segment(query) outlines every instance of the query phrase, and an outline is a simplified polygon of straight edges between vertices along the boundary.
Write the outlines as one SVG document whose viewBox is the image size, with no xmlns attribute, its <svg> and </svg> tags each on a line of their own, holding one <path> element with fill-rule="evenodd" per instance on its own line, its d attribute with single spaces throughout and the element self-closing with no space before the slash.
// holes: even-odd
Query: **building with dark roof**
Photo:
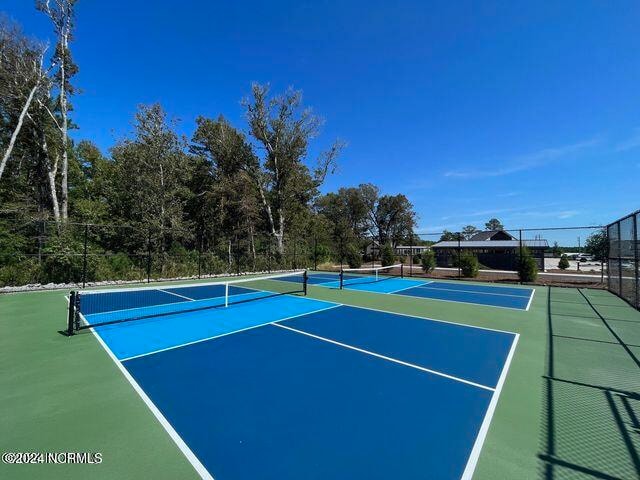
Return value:
<svg viewBox="0 0 640 480">
<path fill-rule="evenodd" d="M 517 270 L 518 255 L 520 248 L 520 241 L 506 231 L 500 230 L 496 231 L 485 231 L 476 233 L 467 240 L 438 242 L 431 247 L 435 254 L 437 266 L 442 267 L 455 267 L 458 256 L 466 253 L 470 253 L 477 257 L 481 267 L 503 270 Z M 544 239 L 522 239 L 522 245 L 528 249 L 536 260 L 540 271 L 544 271 L 544 253 L 549 248 L 548 241 Z"/>
</svg>

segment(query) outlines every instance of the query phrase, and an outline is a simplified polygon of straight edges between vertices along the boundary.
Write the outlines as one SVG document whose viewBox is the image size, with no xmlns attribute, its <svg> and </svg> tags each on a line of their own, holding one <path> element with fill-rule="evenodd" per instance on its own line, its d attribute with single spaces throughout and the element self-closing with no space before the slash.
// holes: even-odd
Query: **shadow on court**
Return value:
<svg viewBox="0 0 640 480">
<path fill-rule="evenodd" d="M 640 313 L 608 292 L 576 289 L 550 288 L 548 292 L 548 336 L 546 374 L 544 378 L 540 447 L 540 477 L 546 479 L 640 479 Z"/>
</svg>

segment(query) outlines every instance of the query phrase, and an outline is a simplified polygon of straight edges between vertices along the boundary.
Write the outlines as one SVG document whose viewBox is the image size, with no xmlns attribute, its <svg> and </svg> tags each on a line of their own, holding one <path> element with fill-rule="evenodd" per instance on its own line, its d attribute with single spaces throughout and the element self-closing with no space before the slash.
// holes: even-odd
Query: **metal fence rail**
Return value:
<svg viewBox="0 0 640 480">
<path fill-rule="evenodd" d="M 639 239 L 640 209 L 612 223 L 607 226 L 608 246 L 608 268 L 609 272 L 608 281 L 608 290 L 621 297 L 635 307 L 640 309 L 640 287 L 639 264 L 640 244 Z"/>
</svg>

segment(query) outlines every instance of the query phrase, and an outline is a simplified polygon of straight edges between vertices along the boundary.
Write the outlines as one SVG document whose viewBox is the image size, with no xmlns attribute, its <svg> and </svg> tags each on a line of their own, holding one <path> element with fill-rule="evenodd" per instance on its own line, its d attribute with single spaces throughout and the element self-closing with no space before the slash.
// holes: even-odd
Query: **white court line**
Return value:
<svg viewBox="0 0 640 480">
<path fill-rule="evenodd" d="M 414 288 L 422 288 L 431 290 L 448 291 L 452 291 L 466 293 L 483 294 L 488 295 L 507 296 L 521 298 L 528 298 L 524 295 L 519 295 L 503 293 L 484 292 L 472 290 L 456 289 L 444 288 L 432 287 L 428 287 L 419 285 Z M 500 286 L 495 288 L 501 288 Z"/>
<path fill-rule="evenodd" d="M 96 313 L 87 314 L 85 317 L 91 317 L 100 315 L 124 312 L 141 309 L 153 309 L 161 307 L 176 306 L 185 304 L 185 302 L 171 302 L 173 303 L 158 304 L 127 308 Z M 201 299 L 189 299 L 195 302 L 208 302 L 217 299 L 224 299 L 224 295 L 214 297 L 210 297 Z M 244 293 L 240 293 L 229 295 L 229 298 L 235 298 L 247 295 L 254 295 L 254 292 L 248 292 Z M 279 292 L 274 292 L 246 287 L 242 287 L 244 289 L 253 290 L 256 292 L 277 293 Z M 212 305 L 207 308 L 218 308 L 224 305 L 222 302 L 220 305 Z M 178 314 L 186 312 L 178 309 L 175 313 Z M 256 298 L 262 298 L 261 296 Z M 203 307 L 205 310 L 207 307 Z M 99 324 L 95 326 L 100 326 Z"/>
<path fill-rule="evenodd" d="M 518 311 L 526 311 L 522 308 L 501 306 L 502 305 L 486 304 L 478 303 L 459 300 L 449 300 L 431 297 L 425 297 L 421 296 L 411 295 L 392 293 L 385 293 L 388 295 L 397 295 L 403 297 L 418 298 L 418 299 L 438 301 L 462 304 L 474 305 L 492 308 L 499 308 Z M 381 293 L 379 292 L 370 292 L 364 291 L 370 293 Z M 436 288 L 431 290 L 437 290 Z M 525 296 L 521 298 L 526 298 Z"/>
<path fill-rule="evenodd" d="M 303 316 L 314 314 L 323 311 L 328 310 L 342 306 L 341 304 L 334 304 L 325 308 L 324 308 L 275 320 L 228 332 L 185 343 L 156 350 L 124 358 L 120 360 L 122 362 L 155 354 L 188 346 L 223 337 L 265 326 Z"/>
<path fill-rule="evenodd" d="M 498 400 L 506 379 L 509 368 L 514 355 L 519 338 L 519 334 L 516 334 L 494 392 L 486 412 L 464 471 L 460 480 L 471 480 L 481 452 L 484 442 L 490 426 L 493 415 L 497 406 Z"/>
<path fill-rule="evenodd" d="M 214 480 L 213 476 L 211 475 L 180 436 L 131 375 L 117 358 L 99 335 L 92 328 L 92 333 L 118 368 L 159 422 L 202 479 L 207 480 Z M 68 303 L 68 297 L 65 297 Z"/>
<path fill-rule="evenodd" d="M 185 299 L 192 301 L 195 301 L 196 299 L 182 295 L 173 292 L 167 291 L 169 290 L 158 289 L 158 291 L 179 297 Z"/>
<path fill-rule="evenodd" d="M 451 375 L 414 364 L 383 355 L 330 339 L 313 334 L 287 326 L 276 323 L 274 323 L 274 326 L 289 330 L 294 332 L 336 345 L 385 360 L 415 369 L 435 375 L 483 389 L 494 392 L 494 388 Z"/>
<path fill-rule="evenodd" d="M 357 305 L 343 303 L 342 306 L 374 311 L 388 314 L 397 315 L 420 320 L 424 320 L 470 328 L 514 335 L 518 335 L 515 332 L 473 325 L 466 324 L 427 317 L 424 317 L 416 315 L 401 313 L 393 311 L 385 310 Z M 424 298 L 422 297 L 414 297 L 417 298 Z"/>
<path fill-rule="evenodd" d="M 427 285 L 431 283 L 435 283 L 433 281 L 429 281 L 427 282 L 421 283 L 414 285 L 391 291 L 385 293 L 395 293 L 413 288 L 421 287 L 423 285 Z"/>
<path fill-rule="evenodd" d="M 534 295 L 536 291 L 535 289 L 536 288 L 532 289 L 532 292 L 525 310 L 528 311 L 531 305 Z"/>
</svg>

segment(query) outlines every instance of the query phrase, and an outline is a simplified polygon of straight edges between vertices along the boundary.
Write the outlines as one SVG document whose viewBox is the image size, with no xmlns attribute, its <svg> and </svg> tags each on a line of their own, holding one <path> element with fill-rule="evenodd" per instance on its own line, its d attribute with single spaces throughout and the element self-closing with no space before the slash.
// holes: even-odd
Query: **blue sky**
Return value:
<svg viewBox="0 0 640 480">
<path fill-rule="evenodd" d="M 454 230 L 469 223 L 481 226 L 490 217 L 497 216 L 509 228 L 607 223 L 640 207 L 638 180 L 640 173 L 640 35 L 640 4 L 632 1 L 604 2 L 581 1 L 545 2 L 408 2 L 366 1 L 360 2 L 294 1 L 244 2 L 111 0 L 107 2 L 80 0 L 77 9 L 77 27 L 73 51 L 80 70 L 75 83 L 83 90 L 74 100 L 75 138 L 92 140 L 105 151 L 129 131 L 137 104 L 160 102 L 171 116 L 181 120 L 180 130 L 190 137 L 196 116 L 223 114 L 237 126 L 245 128 L 240 100 L 249 92 L 252 81 L 269 82 L 276 93 L 290 86 L 303 90 L 305 102 L 326 120 L 322 135 L 312 144 L 311 160 L 338 136 L 349 143 L 340 160 L 339 172 L 327 181 L 324 191 L 371 181 L 388 193 L 406 193 L 418 211 L 420 231 Z M 29 35 L 51 39 L 50 25 L 29 0 L 4 0 L 0 8 L 21 24 Z"/>
</svg>

